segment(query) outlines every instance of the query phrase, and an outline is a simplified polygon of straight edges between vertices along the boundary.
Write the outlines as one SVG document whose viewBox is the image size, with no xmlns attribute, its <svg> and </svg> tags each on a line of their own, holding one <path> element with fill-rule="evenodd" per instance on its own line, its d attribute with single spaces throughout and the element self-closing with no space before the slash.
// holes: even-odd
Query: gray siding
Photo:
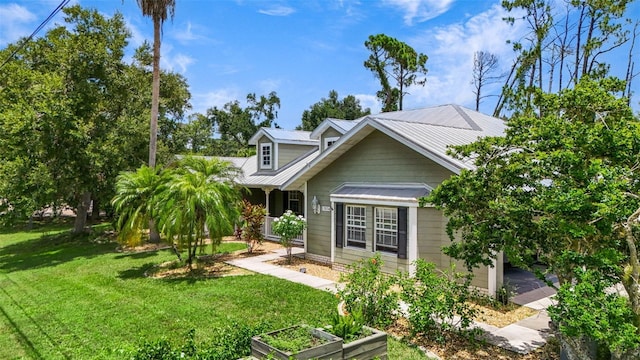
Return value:
<svg viewBox="0 0 640 360">
<path fill-rule="evenodd" d="M 452 243 L 446 232 L 446 228 L 447 220 L 444 216 L 441 211 L 433 208 L 418 208 L 418 257 L 434 263 L 441 269 L 449 269 L 452 263 L 455 263 L 455 268 L 457 272 L 465 272 L 466 268 L 463 262 L 454 260 L 445 255 L 442 251 L 443 247 Z M 488 285 L 488 268 L 482 267 L 473 271 L 474 278 L 471 284 L 477 287 L 486 289 Z"/>
<path fill-rule="evenodd" d="M 285 166 L 293 160 L 310 151 L 317 147 L 313 146 L 305 145 L 283 144 L 277 144 L 278 148 L 277 152 L 278 158 L 278 168 L 281 168 Z"/>
<path fill-rule="evenodd" d="M 397 183 L 401 182 L 424 183 L 434 187 L 444 180 L 451 176 L 451 172 L 432 161 L 378 131 L 374 131 L 346 153 L 324 169 L 308 182 L 307 202 L 310 202 L 315 195 L 322 205 L 330 205 L 330 192 L 346 182 L 387 183 Z M 309 253 L 325 256 L 330 256 L 331 226 L 331 212 L 323 212 L 319 214 L 309 214 L 313 219 L 309 224 L 307 232 L 307 245 Z M 406 260 L 396 259 L 386 262 L 387 266 L 392 267 L 398 260 L 403 267 Z M 349 253 L 345 251 L 345 261 L 349 261 Z"/>
</svg>

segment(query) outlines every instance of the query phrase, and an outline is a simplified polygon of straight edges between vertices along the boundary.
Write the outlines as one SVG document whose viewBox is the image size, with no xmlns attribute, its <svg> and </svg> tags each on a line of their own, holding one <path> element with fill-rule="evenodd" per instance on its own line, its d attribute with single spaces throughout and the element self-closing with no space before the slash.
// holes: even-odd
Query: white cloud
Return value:
<svg viewBox="0 0 640 360">
<path fill-rule="evenodd" d="M 427 75 L 427 84 L 423 87 L 412 87 L 408 89 L 410 95 L 405 97 L 404 105 L 405 109 L 435 105 L 453 103 L 471 107 L 475 105 L 471 82 L 473 65 L 473 56 L 476 51 L 485 51 L 495 54 L 499 59 L 499 64 L 502 71 L 507 71 L 510 67 L 514 58 L 514 54 L 510 45 L 505 42 L 509 39 L 519 39 L 526 30 L 523 22 L 512 27 L 502 20 L 508 13 L 499 5 L 494 5 L 491 9 L 467 19 L 464 23 L 456 23 L 426 31 L 422 35 L 408 42 L 418 51 L 428 55 L 427 67 L 429 71 Z M 485 89 L 495 92 L 499 91 L 500 84 L 496 84 L 494 89 Z M 486 104 L 492 102 L 485 99 Z M 487 108 L 485 112 L 492 110 Z"/>
<path fill-rule="evenodd" d="M 204 93 L 199 93 L 193 94 L 192 100 L 193 108 L 193 112 L 206 113 L 206 110 L 212 107 L 222 108 L 226 103 L 243 98 L 240 94 L 239 88 L 224 88 Z"/>
<path fill-rule="evenodd" d="M 130 44 L 137 48 L 143 44 L 143 43 L 146 39 L 145 37 L 137 26 L 133 24 L 129 18 L 125 18 L 125 24 L 127 28 L 131 34 L 131 36 L 129 40 Z M 150 39 L 149 42 L 151 45 L 154 39 Z"/>
<path fill-rule="evenodd" d="M 161 68 L 163 68 L 172 71 L 176 71 L 179 73 L 184 75 L 188 70 L 189 65 L 193 64 L 195 62 L 194 58 L 184 54 L 180 53 L 173 54 L 173 46 L 168 43 L 163 43 L 161 47 Z"/>
<path fill-rule="evenodd" d="M 395 7 L 404 12 L 404 20 L 406 25 L 412 25 L 414 20 L 419 23 L 432 19 L 446 12 L 451 6 L 454 0 L 385 0 L 384 3 L 389 6 Z"/>
<path fill-rule="evenodd" d="M 261 9 L 260 8 L 259 13 L 271 16 L 287 16 L 295 12 L 295 9 L 294 9 L 290 7 L 279 5 L 275 5 L 268 9 Z"/>
<path fill-rule="evenodd" d="M 31 23 L 36 20 L 36 15 L 31 12 L 25 7 L 14 3 L 0 5 L 0 26 L 0 46 L 3 46 L 9 43 L 14 42 L 23 37 L 29 36 L 36 27 L 31 28 Z"/>
<path fill-rule="evenodd" d="M 279 79 L 267 79 L 259 81 L 258 86 L 260 93 L 256 95 L 266 95 L 271 92 L 273 91 L 277 91 L 282 83 L 283 82 Z"/>
<path fill-rule="evenodd" d="M 381 111 L 381 107 L 380 103 L 375 95 L 365 94 L 357 94 L 353 96 L 360 101 L 360 104 L 363 109 L 365 108 L 369 108 L 370 109 L 372 114 L 375 114 L 380 112 Z"/>
<path fill-rule="evenodd" d="M 198 33 L 205 29 L 201 26 L 192 24 L 191 22 L 187 22 L 185 29 L 175 29 L 171 31 L 171 36 L 180 42 L 184 44 L 195 40 L 199 40 L 206 39 L 206 37 Z"/>
</svg>

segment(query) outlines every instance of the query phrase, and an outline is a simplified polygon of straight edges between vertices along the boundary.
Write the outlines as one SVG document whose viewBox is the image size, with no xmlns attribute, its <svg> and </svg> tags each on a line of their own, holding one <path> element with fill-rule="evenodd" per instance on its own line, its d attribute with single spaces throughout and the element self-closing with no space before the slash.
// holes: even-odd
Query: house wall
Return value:
<svg viewBox="0 0 640 360">
<path fill-rule="evenodd" d="M 442 212 L 434 208 L 418 208 L 418 257 L 433 263 L 440 269 L 446 269 L 450 268 L 451 264 L 455 262 L 455 268 L 457 272 L 465 272 L 466 268 L 463 262 L 454 260 L 445 255 L 442 251 L 442 247 L 449 245 L 451 241 L 446 231 L 447 220 L 442 213 Z M 481 288 L 486 288 L 488 283 L 488 268 L 482 267 L 473 271 L 474 275 L 472 285 Z"/>
<path fill-rule="evenodd" d="M 444 180 L 450 177 L 452 173 L 448 170 L 401 144 L 379 131 L 374 131 L 339 158 L 320 172 L 308 182 L 307 194 L 308 208 L 312 199 L 315 195 L 322 205 L 330 205 L 330 193 L 345 182 L 380 183 L 397 183 L 401 182 L 416 183 L 423 183 L 435 187 Z M 322 256 L 331 257 L 331 220 L 332 212 L 324 211 L 319 214 L 309 214 L 310 219 L 307 232 L 307 252 Z M 363 254 L 361 250 L 337 249 L 336 258 L 348 263 L 354 259 L 353 251 Z M 389 262 L 397 263 L 399 259 L 390 256 L 391 261 L 386 261 L 388 267 L 398 267 Z M 403 260 L 398 264 L 404 267 Z"/>
<path fill-rule="evenodd" d="M 289 144 L 278 144 L 278 149 L 277 153 L 278 159 L 278 168 L 281 168 L 285 166 L 293 160 L 317 147 L 315 146 L 301 145 Z"/>
</svg>

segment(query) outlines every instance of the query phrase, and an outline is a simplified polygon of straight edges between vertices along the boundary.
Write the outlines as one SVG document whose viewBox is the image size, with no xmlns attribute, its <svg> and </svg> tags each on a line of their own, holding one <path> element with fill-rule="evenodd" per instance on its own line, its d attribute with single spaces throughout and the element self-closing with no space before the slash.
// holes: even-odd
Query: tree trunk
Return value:
<svg viewBox="0 0 640 360">
<path fill-rule="evenodd" d="M 153 220 L 149 220 L 149 242 L 154 244 L 158 244 L 161 242 L 161 238 Z"/>
<path fill-rule="evenodd" d="M 92 207 L 91 220 L 92 224 L 94 224 L 99 221 L 100 215 L 100 205 L 98 199 L 94 198 L 92 200 Z"/>
<path fill-rule="evenodd" d="M 161 23 L 159 19 L 154 19 L 154 44 L 153 67 L 152 94 L 152 101 L 150 125 L 149 163 L 149 167 L 155 167 L 156 163 L 157 133 L 158 118 L 159 98 L 160 76 L 160 71 L 159 67 L 160 63 L 160 47 L 161 41 L 160 37 L 161 27 Z"/>
<path fill-rule="evenodd" d="M 635 243 L 635 238 L 633 235 L 630 223 L 629 222 L 625 225 L 626 229 L 626 240 L 629 253 L 629 269 L 625 269 L 625 275 L 623 279 L 623 284 L 628 294 L 632 310 L 636 317 L 636 325 L 640 325 L 640 261 Z"/>
<path fill-rule="evenodd" d="M 73 232 L 75 234 L 79 234 L 83 232 L 86 224 L 87 216 L 88 209 L 91 203 L 91 192 L 85 191 L 81 196 L 81 198 L 77 208 L 76 215 Z"/>
</svg>

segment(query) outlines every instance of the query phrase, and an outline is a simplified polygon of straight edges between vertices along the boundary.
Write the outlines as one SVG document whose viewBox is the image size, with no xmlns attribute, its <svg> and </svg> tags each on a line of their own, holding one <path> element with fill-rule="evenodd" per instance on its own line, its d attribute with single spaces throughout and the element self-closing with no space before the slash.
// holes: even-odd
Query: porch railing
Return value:
<svg viewBox="0 0 640 360">
<path fill-rule="evenodd" d="M 279 241 L 281 237 L 273 233 L 272 228 L 272 224 L 275 217 L 267 216 L 264 223 L 263 228 L 263 233 L 266 239 L 275 241 Z M 294 245 L 303 245 L 304 243 L 303 235 L 301 233 L 301 235 L 294 239 L 293 240 Z"/>
</svg>

